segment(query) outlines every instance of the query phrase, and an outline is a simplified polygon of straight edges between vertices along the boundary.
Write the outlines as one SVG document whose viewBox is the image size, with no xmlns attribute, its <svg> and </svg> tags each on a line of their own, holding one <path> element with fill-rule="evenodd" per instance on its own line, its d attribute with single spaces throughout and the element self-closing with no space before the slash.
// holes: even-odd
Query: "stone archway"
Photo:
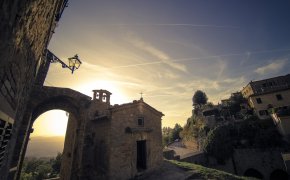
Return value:
<svg viewBox="0 0 290 180">
<path fill-rule="evenodd" d="M 259 179 L 264 179 L 264 176 L 257 170 L 253 168 L 250 168 L 246 170 L 244 174 L 244 176 L 249 177 L 253 177 Z"/>
<path fill-rule="evenodd" d="M 17 166 L 17 179 L 19 179 L 22 165 L 24 159 L 29 138 L 33 124 L 37 117 L 43 113 L 50 110 L 57 109 L 63 110 L 71 114 L 69 120 L 74 121 L 75 133 L 74 139 L 67 139 L 64 141 L 69 141 L 73 146 L 70 147 L 73 148 L 75 144 L 81 144 L 84 135 L 84 127 L 86 116 L 86 107 L 88 107 L 90 103 L 91 99 L 90 97 L 68 88 L 46 87 L 41 87 L 35 86 L 31 94 L 25 114 L 19 129 L 19 133 L 17 137 L 15 149 L 13 155 L 13 161 Z M 73 149 L 74 154 L 69 156 L 73 157 L 80 157 L 81 150 L 81 146 L 78 146 L 77 149 Z M 72 159 L 70 166 L 77 166 Z"/>
</svg>

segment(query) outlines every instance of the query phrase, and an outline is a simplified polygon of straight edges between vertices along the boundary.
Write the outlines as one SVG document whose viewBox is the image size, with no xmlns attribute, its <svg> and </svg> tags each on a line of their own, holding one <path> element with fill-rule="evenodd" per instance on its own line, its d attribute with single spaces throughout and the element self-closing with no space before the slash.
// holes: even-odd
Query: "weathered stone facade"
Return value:
<svg viewBox="0 0 290 180">
<path fill-rule="evenodd" d="M 43 68 L 47 63 L 44 57 L 44 52 L 52 35 L 63 9 L 65 0 L 52 0 L 48 1 L 44 0 L 4 0 L 0 2 L 1 7 L 0 14 L 0 90 L 0 123 L 2 123 L 0 136 L 7 137 L 0 141 L 0 176 L 4 179 L 13 179 L 18 168 L 18 155 L 22 150 L 16 144 L 18 138 L 22 139 L 24 135 L 21 129 L 23 119 L 30 93 L 34 84 L 38 78 L 45 78 L 48 68 L 42 72 L 44 76 L 39 76 L 39 69 Z M 39 82 L 45 81 L 43 79 Z"/>
<path fill-rule="evenodd" d="M 32 91 L 18 133 L 23 135 L 16 139 L 16 148 L 13 155 L 18 164 L 17 173 L 19 175 L 34 121 L 44 112 L 54 109 L 61 109 L 70 113 L 68 122 L 60 177 L 65 180 L 69 179 L 73 180 L 94 179 L 127 179 L 134 178 L 138 172 L 148 171 L 156 169 L 162 161 L 162 152 L 161 121 L 162 113 L 156 110 L 147 104 L 141 99 L 127 104 L 110 106 L 110 92 L 103 90 L 95 90 L 93 99 L 76 91 L 66 88 L 35 86 Z"/>
<path fill-rule="evenodd" d="M 156 110 L 144 102 L 143 99 L 126 104 L 111 106 L 109 102 L 110 92 L 103 90 L 95 91 L 95 95 L 90 105 L 87 109 L 88 119 L 85 126 L 84 137 L 82 152 L 82 172 L 78 172 L 72 165 L 71 155 L 72 153 L 72 141 L 74 141 L 72 137 L 76 127 L 73 121 L 69 120 L 68 125 L 65 142 L 63 165 L 61 169 L 61 179 L 127 179 L 134 178 L 140 171 L 156 169 L 162 161 L 162 154 L 161 121 L 162 113 Z M 140 163 L 140 159 L 143 151 L 144 158 L 142 163 L 143 167 L 139 167 Z M 100 97 L 100 94 L 105 95 Z M 141 145 L 143 147 L 137 147 Z"/>
<path fill-rule="evenodd" d="M 38 116 L 47 111 L 54 109 L 61 109 L 65 111 L 70 113 L 70 120 L 68 124 L 73 124 L 74 128 L 68 136 L 72 139 L 69 141 L 72 145 L 68 144 L 65 148 L 66 149 L 70 148 L 71 154 L 71 163 L 74 170 L 78 169 L 78 171 L 83 167 L 80 158 L 82 153 L 84 134 L 85 125 L 87 117 L 87 107 L 89 107 L 91 102 L 91 98 L 76 91 L 66 88 L 49 87 L 35 86 L 32 91 L 28 103 L 26 110 L 24 114 L 23 119 L 18 132 L 22 136 L 18 136 L 16 140 L 15 150 L 13 156 L 17 163 L 17 177 L 19 175 L 29 139 L 32 127 L 34 122 Z"/>
<path fill-rule="evenodd" d="M 159 166 L 162 161 L 162 144 L 161 121 L 162 113 L 157 111 L 147 104 L 141 99 L 132 103 L 119 106 L 115 106 L 111 108 L 111 115 L 110 146 L 110 164 L 109 171 L 110 179 L 117 179 L 122 177 L 124 179 L 133 178 L 137 174 L 138 170 L 138 165 L 137 161 L 138 157 L 138 143 L 145 143 L 145 147 L 146 159 L 145 158 L 146 167 L 141 167 L 141 169 L 153 169 Z M 138 121 L 142 121 L 143 119 L 143 123 Z"/>
</svg>

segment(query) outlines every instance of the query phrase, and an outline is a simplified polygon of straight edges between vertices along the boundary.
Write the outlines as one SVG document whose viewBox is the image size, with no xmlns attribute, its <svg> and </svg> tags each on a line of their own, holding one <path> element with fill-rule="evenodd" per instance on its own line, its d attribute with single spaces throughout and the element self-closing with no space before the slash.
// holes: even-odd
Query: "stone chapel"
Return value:
<svg viewBox="0 0 290 180">
<path fill-rule="evenodd" d="M 61 171 L 61 179 L 74 179 L 74 177 L 79 177 L 78 165 L 73 162 L 83 162 L 82 166 L 84 167 L 81 173 L 85 176 L 80 178 L 87 179 L 129 179 L 133 178 L 140 173 L 153 170 L 157 168 L 163 160 L 162 153 L 162 144 L 161 121 L 163 114 L 144 102 L 143 98 L 134 101 L 130 103 L 119 105 L 110 105 L 110 92 L 105 90 L 93 90 L 93 99 L 88 107 L 88 111 L 93 118 L 87 121 L 85 127 L 85 132 L 83 144 L 74 145 L 75 140 L 79 128 L 71 115 L 68 122 Z M 81 158 L 73 152 L 79 146 L 83 148 Z"/>
</svg>

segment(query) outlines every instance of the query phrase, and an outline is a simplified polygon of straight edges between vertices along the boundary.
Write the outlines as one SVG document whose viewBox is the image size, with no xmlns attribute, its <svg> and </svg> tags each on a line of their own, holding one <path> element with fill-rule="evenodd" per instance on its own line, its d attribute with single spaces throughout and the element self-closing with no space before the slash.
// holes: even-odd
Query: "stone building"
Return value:
<svg viewBox="0 0 290 180">
<path fill-rule="evenodd" d="M 16 174 L 19 164 L 18 157 L 22 150 L 22 143 L 17 143 L 18 139 L 22 139 L 25 134 L 21 129 L 23 119 L 30 93 L 35 84 L 42 85 L 47 72 L 49 63 L 45 57 L 45 51 L 51 38 L 55 28 L 59 20 L 66 5 L 67 0 L 14 0 L 2 0 L 0 3 L 0 62 L 0 147 L 0 175 L 1 179 L 13 179 Z"/>
<path fill-rule="evenodd" d="M 268 111 L 269 108 L 283 108 L 289 106 L 290 106 L 290 74 L 288 74 L 284 76 L 280 76 L 262 80 L 256 81 L 251 81 L 247 86 L 243 88 L 242 92 L 243 96 L 247 99 L 249 104 L 254 110 L 257 115 L 260 119 L 266 119 L 270 118 Z"/>
<path fill-rule="evenodd" d="M 84 171 L 81 179 L 127 179 L 134 178 L 138 173 L 155 169 L 159 166 L 162 161 L 162 145 L 161 122 L 161 118 L 163 114 L 144 102 L 142 98 L 131 103 L 111 106 L 110 103 L 110 92 L 103 90 L 94 90 L 93 100 L 88 108 L 92 118 L 85 124 L 85 138 L 83 148 L 83 156 L 76 159 L 82 159 L 84 163 Z M 73 167 L 73 162 L 76 158 L 72 157 L 74 146 L 72 142 L 74 141 L 73 137 L 78 127 L 75 124 L 70 118 L 68 124 L 66 136 L 64 152 L 63 151 L 64 158 L 62 163 L 61 174 L 61 179 L 73 179 L 78 176 L 79 172 Z"/>
</svg>

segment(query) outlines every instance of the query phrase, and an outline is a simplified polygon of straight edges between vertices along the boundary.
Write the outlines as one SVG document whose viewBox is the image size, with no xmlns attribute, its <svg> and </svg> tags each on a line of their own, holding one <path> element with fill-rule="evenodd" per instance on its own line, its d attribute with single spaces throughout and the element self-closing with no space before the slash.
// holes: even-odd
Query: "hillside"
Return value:
<svg viewBox="0 0 290 180">
<path fill-rule="evenodd" d="M 238 176 L 222 171 L 217 170 L 190 163 L 184 162 L 182 162 L 171 160 L 169 162 L 177 166 L 190 172 L 192 174 L 188 176 L 187 179 L 206 179 L 225 180 L 223 179 L 232 180 L 252 180 L 256 178 L 247 177 L 244 177 Z"/>
<path fill-rule="evenodd" d="M 58 152 L 62 152 L 63 151 L 64 143 L 64 137 L 62 136 L 43 137 L 38 136 L 40 137 L 31 137 L 28 145 L 26 153 L 26 157 L 54 157 L 56 156 Z"/>
</svg>

